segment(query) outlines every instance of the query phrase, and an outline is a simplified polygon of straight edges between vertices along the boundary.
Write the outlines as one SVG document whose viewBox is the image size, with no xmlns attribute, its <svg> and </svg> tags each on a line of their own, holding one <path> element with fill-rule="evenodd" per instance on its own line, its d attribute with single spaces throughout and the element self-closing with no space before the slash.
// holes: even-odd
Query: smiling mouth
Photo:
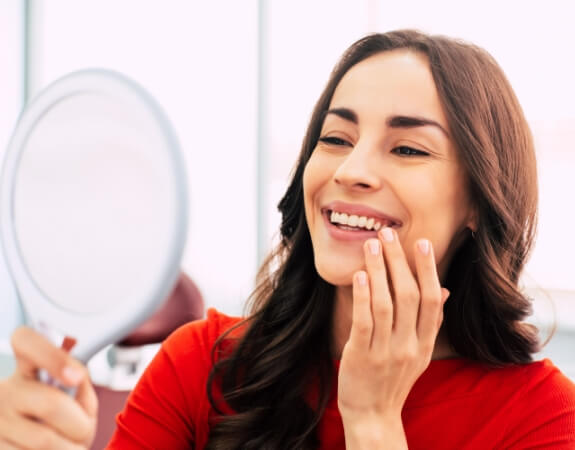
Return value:
<svg viewBox="0 0 575 450">
<path fill-rule="evenodd" d="M 394 221 L 385 219 L 366 216 L 352 215 L 346 213 L 342 213 L 332 210 L 326 210 L 325 213 L 330 223 L 340 229 L 347 231 L 374 231 L 376 232 L 383 227 L 397 228 L 401 225 Z"/>
</svg>

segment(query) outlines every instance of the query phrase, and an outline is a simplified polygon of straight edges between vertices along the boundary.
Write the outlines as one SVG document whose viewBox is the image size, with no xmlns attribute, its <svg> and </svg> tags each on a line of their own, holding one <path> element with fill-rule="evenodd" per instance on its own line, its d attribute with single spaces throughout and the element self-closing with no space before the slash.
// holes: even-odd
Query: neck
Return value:
<svg viewBox="0 0 575 450">
<path fill-rule="evenodd" d="M 340 359 L 344 346 L 349 338 L 352 321 L 352 307 L 353 303 L 352 290 L 350 286 L 336 288 L 334 311 L 332 321 L 332 353 L 334 358 Z M 432 355 L 432 360 L 445 359 L 457 357 L 457 355 L 450 345 L 445 329 L 442 326 L 437 337 Z"/>
</svg>

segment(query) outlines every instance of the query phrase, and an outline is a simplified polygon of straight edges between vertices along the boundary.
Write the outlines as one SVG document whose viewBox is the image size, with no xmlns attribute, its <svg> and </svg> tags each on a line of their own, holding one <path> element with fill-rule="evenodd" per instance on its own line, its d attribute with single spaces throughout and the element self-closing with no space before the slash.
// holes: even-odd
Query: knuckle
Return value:
<svg viewBox="0 0 575 450">
<path fill-rule="evenodd" d="M 432 353 L 434 348 L 434 343 L 431 341 L 427 340 L 424 342 L 422 342 L 421 346 L 421 350 L 424 355 L 430 354 Z"/>
<path fill-rule="evenodd" d="M 86 442 L 90 440 L 93 434 L 94 428 L 95 430 L 95 425 L 94 421 L 90 420 L 86 420 L 81 423 L 77 424 L 75 431 L 75 440 L 82 442 Z"/>
<path fill-rule="evenodd" d="M 59 402 L 54 398 L 46 398 L 45 401 L 40 401 L 35 403 L 34 406 L 35 411 L 33 412 L 40 418 L 44 418 L 51 417 L 55 415 L 59 412 L 60 408 Z"/>
<path fill-rule="evenodd" d="M 402 289 L 400 288 L 396 290 L 397 297 L 400 298 L 402 302 L 416 303 L 420 301 L 420 295 L 418 290 L 410 287 L 411 288 L 404 288 Z"/>
<path fill-rule="evenodd" d="M 440 295 L 428 295 L 426 296 L 422 296 L 421 301 L 427 305 L 434 308 L 438 308 L 439 309 L 442 303 Z"/>
<path fill-rule="evenodd" d="M 411 287 L 413 288 L 409 289 L 406 295 L 410 302 L 420 302 L 421 298 L 421 296 L 418 288 L 416 287 Z"/>
<path fill-rule="evenodd" d="M 403 364 L 408 363 L 416 359 L 417 359 L 417 353 L 411 346 L 407 346 L 396 353 L 395 358 L 396 361 Z"/>
<path fill-rule="evenodd" d="M 392 304 L 391 300 L 385 299 L 379 299 L 376 301 L 374 301 L 372 306 L 373 308 L 374 313 L 378 315 L 388 315 L 392 313 L 393 311 Z"/>
<path fill-rule="evenodd" d="M 34 433 L 32 433 L 30 437 L 31 441 L 31 447 L 36 450 L 50 450 L 58 448 L 58 444 L 56 441 L 56 437 L 54 433 L 47 429 L 41 429 Z"/>
<path fill-rule="evenodd" d="M 356 330 L 357 333 L 362 336 L 370 335 L 371 333 L 371 326 L 372 325 L 367 322 L 363 321 L 358 321 L 360 322 L 356 322 L 355 326 Z"/>
<path fill-rule="evenodd" d="M 369 362 L 370 362 L 370 368 L 376 371 L 376 372 L 380 372 L 386 369 L 388 363 L 389 362 L 382 357 L 372 357 Z"/>
</svg>

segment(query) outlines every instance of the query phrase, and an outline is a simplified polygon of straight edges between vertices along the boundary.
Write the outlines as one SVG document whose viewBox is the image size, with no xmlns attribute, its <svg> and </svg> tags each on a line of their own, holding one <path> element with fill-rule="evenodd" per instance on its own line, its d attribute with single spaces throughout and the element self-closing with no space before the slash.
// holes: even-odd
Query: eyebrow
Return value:
<svg viewBox="0 0 575 450">
<path fill-rule="evenodd" d="M 391 128 L 412 128 L 426 126 L 432 126 L 437 128 L 444 133 L 445 136 L 449 138 L 449 134 L 445 128 L 441 124 L 434 120 L 417 116 L 396 115 L 388 118 L 386 122 L 387 126 Z M 352 110 L 348 108 L 332 108 L 327 111 L 325 115 L 333 114 L 343 119 L 351 122 L 355 124 L 359 122 L 357 114 Z"/>
</svg>

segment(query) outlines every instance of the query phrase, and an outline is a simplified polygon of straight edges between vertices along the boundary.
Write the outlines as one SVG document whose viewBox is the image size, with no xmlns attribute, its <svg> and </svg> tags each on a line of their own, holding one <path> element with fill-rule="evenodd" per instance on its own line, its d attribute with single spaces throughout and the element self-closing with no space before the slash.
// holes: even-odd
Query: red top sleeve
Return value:
<svg viewBox="0 0 575 450">
<path fill-rule="evenodd" d="M 209 310 L 207 319 L 189 323 L 176 330 L 162 345 L 159 351 L 144 373 L 128 399 L 125 410 L 117 416 L 117 428 L 107 448 L 124 450 L 137 449 L 158 449 L 162 448 L 179 449 L 202 448 L 207 440 L 208 430 L 207 420 L 210 407 L 206 392 L 207 379 L 211 365 L 211 349 L 217 337 L 240 320 L 220 314 L 213 310 Z"/>
</svg>

